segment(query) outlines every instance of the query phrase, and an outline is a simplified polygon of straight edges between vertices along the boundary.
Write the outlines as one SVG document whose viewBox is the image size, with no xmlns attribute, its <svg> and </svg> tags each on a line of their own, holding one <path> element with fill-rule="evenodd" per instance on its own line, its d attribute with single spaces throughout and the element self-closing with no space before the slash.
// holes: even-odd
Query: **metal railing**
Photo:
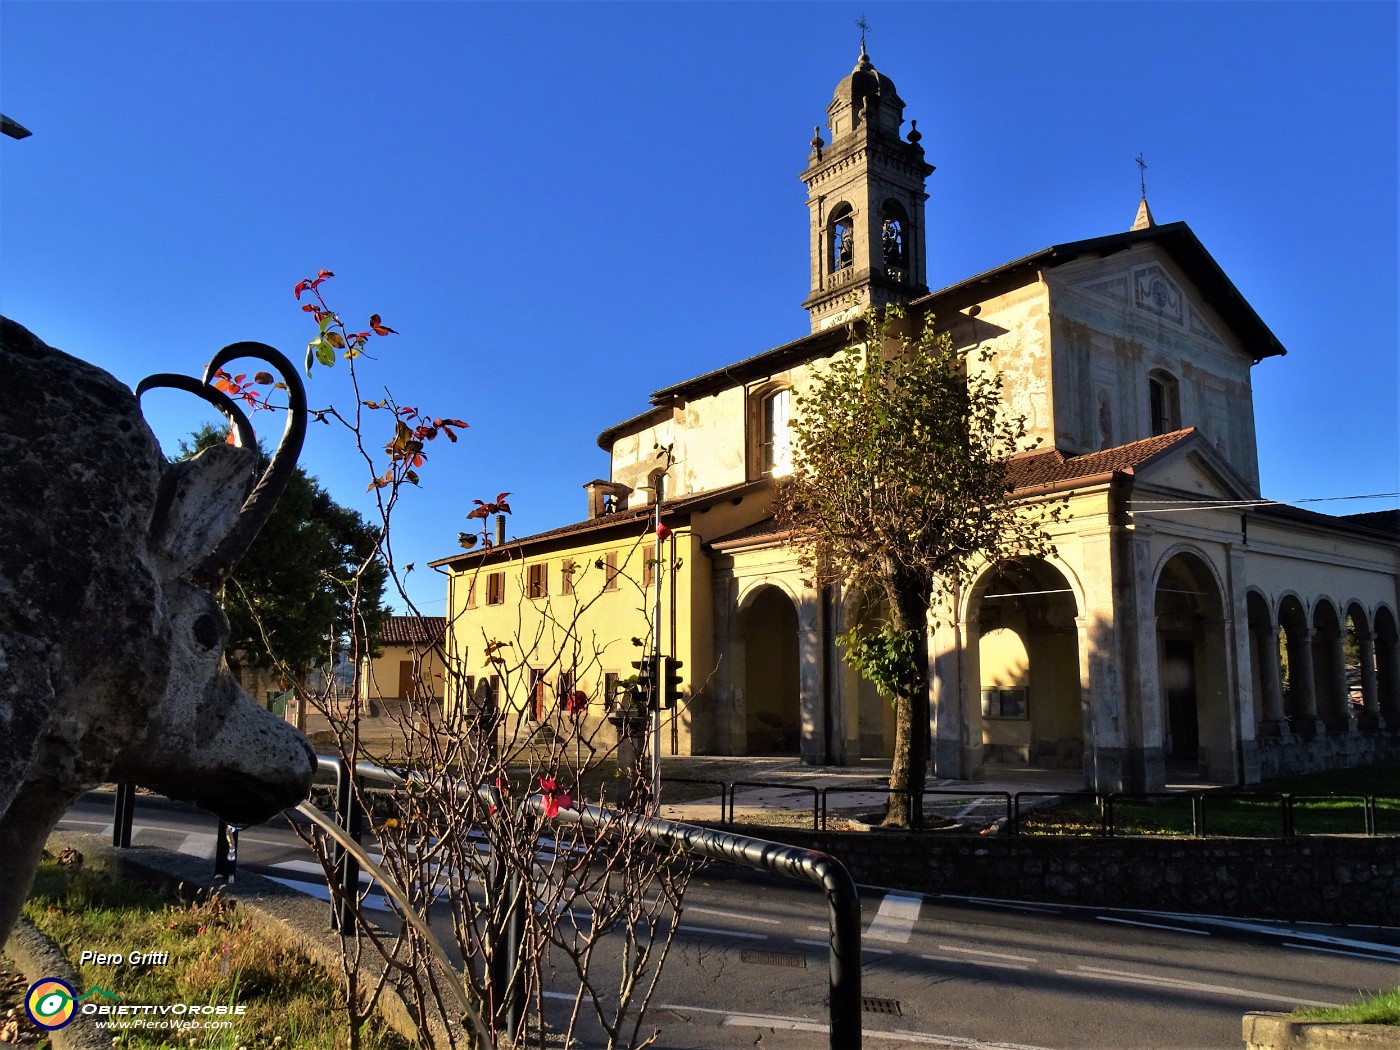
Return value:
<svg viewBox="0 0 1400 1050">
<path fill-rule="evenodd" d="M 570 809 L 560 809 L 553 821 L 578 825 L 604 835 L 621 833 L 704 859 L 721 861 L 813 883 L 825 892 L 829 927 L 829 1046 L 834 1050 L 861 1046 L 861 904 L 854 879 L 841 862 L 824 853 L 696 825 L 587 806 Z M 520 886 L 521 872 L 502 865 L 493 868 L 487 892 L 504 893 L 511 906 L 487 976 L 492 1002 L 501 1004 L 498 1016 L 507 1035 L 513 1039 L 524 1017 L 523 974 L 517 965 L 524 932 L 526 902 Z M 339 756 L 318 756 L 318 771 L 334 775 L 336 823 L 358 844 L 364 829 L 364 814 L 355 797 L 355 780 L 374 781 L 400 789 L 413 779 L 429 779 L 418 774 L 403 774 L 363 761 L 352 766 Z M 359 892 L 360 866 L 353 853 L 334 843 L 331 855 L 334 884 L 332 927 L 343 934 L 354 926 L 353 906 Z M 237 861 L 237 830 L 220 823 L 214 875 L 234 881 Z M 112 842 L 117 846 L 130 846 L 134 791 L 118 784 Z M 501 801 L 495 788 L 446 779 L 461 799 L 474 795 L 493 805 Z M 544 800 L 534 795 L 522 801 L 543 817 Z M 722 798 L 733 797 L 733 785 L 719 784 Z"/>
</svg>

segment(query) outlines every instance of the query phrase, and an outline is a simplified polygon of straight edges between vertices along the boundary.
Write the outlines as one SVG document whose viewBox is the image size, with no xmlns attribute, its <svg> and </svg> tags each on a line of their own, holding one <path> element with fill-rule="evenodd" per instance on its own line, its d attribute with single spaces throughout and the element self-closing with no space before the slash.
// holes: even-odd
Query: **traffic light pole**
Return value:
<svg viewBox="0 0 1400 1050">
<path fill-rule="evenodd" d="M 662 489 L 659 480 L 653 493 L 655 510 L 654 517 L 654 548 L 653 579 L 654 591 L 652 637 L 652 658 L 658 673 L 661 665 L 662 552 L 661 499 Z M 661 675 L 653 674 L 652 695 L 649 699 L 652 737 L 651 758 L 651 807 L 654 816 L 660 816 L 660 797 L 661 791 L 660 758 L 662 738 L 661 716 L 662 698 L 660 691 L 665 686 L 658 679 Z"/>
</svg>

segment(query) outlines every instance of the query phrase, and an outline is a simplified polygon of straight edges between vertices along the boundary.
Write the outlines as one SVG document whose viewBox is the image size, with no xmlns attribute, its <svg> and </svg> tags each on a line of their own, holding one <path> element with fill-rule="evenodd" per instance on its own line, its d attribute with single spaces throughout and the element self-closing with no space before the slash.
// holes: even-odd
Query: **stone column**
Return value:
<svg viewBox="0 0 1400 1050">
<path fill-rule="evenodd" d="M 1344 648 L 1344 632 L 1340 632 L 1324 638 L 1324 644 L 1328 650 L 1328 660 L 1327 675 L 1332 695 L 1332 710 L 1326 718 L 1329 729 L 1339 732 L 1349 732 L 1355 728 L 1355 719 L 1352 713 L 1346 674 L 1346 664 Z"/>
<path fill-rule="evenodd" d="M 1380 712 L 1388 729 L 1400 729 L 1400 647 L 1394 640 L 1382 639 L 1382 644 L 1376 647 L 1377 691 Z"/>
<path fill-rule="evenodd" d="M 929 664 L 931 694 L 930 711 L 932 722 L 931 757 L 934 775 L 940 778 L 967 779 L 974 773 L 968 762 L 966 699 L 970 690 L 977 690 L 980 704 L 980 682 L 968 682 L 966 623 L 944 623 L 930 633 Z M 972 643 L 972 652 L 976 653 L 976 639 Z"/>
<path fill-rule="evenodd" d="M 797 629 L 799 680 L 799 707 L 801 720 L 800 757 L 805 764 L 821 764 L 828 747 L 827 728 L 835 729 L 831 711 L 826 711 L 826 694 L 824 688 L 824 666 L 822 643 L 824 620 L 819 591 L 814 588 L 802 588 L 797 606 Z"/>
<path fill-rule="evenodd" d="M 1363 728 L 1373 730 L 1378 727 L 1380 713 L 1375 644 L 1370 634 L 1358 635 L 1360 654 L 1361 688 L 1363 700 L 1363 708 L 1360 721 Z"/>
<path fill-rule="evenodd" d="M 1324 731 L 1318 716 L 1315 686 L 1313 652 L 1313 642 L 1314 632 L 1307 628 L 1287 634 L 1290 669 L 1290 693 L 1293 700 L 1294 712 L 1293 731 L 1299 735 L 1310 738 L 1318 735 Z"/>
<path fill-rule="evenodd" d="M 1272 625 L 1253 631 L 1254 643 L 1254 655 L 1259 665 L 1264 715 L 1264 729 L 1267 735 L 1275 737 L 1286 737 L 1288 733 L 1281 683 L 1278 643 L 1278 635 Z"/>
</svg>

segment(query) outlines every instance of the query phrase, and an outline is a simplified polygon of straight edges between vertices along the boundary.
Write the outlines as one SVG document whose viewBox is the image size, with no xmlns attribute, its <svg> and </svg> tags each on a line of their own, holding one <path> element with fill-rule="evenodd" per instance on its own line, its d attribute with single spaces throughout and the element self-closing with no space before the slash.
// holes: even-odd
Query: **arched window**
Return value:
<svg viewBox="0 0 1400 1050">
<path fill-rule="evenodd" d="M 831 236 L 831 272 L 834 273 L 852 266 L 854 262 L 854 225 L 852 208 L 847 204 L 840 204 L 833 210 L 830 228 Z"/>
<path fill-rule="evenodd" d="M 882 211 L 882 256 L 886 267 L 903 271 L 908 269 L 908 241 L 910 233 L 909 221 L 904 209 L 896 200 L 885 201 Z"/>
<path fill-rule="evenodd" d="M 1157 369 L 1148 375 L 1151 430 L 1152 437 L 1172 432 L 1181 428 L 1179 386 L 1176 378 L 1164 370 Z"/>
<path fill-rule="evenodd" d="M 761 436 L 762 442 L 760 456 L 761 469 L 764 476 L 782 477 L 790 474 L 792 470 L 792 448 L 790 431 L 791 391 L 785 387 L 771 392 L 761 400 L 760 412 Z"/>
</svg>

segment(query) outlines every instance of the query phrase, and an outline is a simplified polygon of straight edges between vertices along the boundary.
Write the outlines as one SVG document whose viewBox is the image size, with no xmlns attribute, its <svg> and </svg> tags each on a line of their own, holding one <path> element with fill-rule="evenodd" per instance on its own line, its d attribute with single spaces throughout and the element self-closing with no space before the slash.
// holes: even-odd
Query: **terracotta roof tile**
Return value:
<svg viewBox="0 0 1400 1050">
<path fill-rule="evenodd" d="M 385 623 L 378 640 L 380 644 L 399 645 L 429 645 L 438 643 L 443 639 L 446 629 L 446 616 L 391 616 Z"/>
<path fill-rule="evenodd" d="M 1196 433 L 1195 428 L 1187 428 L 1088 454 L 1068 457 L 1055 448 L 1023 454 L 1008 461 L 1008 479 L 1014 493 L 1091 477 L 1112 472 L 1136 469 L 1182 443 L 1190 440 Z"/>
</svg>

